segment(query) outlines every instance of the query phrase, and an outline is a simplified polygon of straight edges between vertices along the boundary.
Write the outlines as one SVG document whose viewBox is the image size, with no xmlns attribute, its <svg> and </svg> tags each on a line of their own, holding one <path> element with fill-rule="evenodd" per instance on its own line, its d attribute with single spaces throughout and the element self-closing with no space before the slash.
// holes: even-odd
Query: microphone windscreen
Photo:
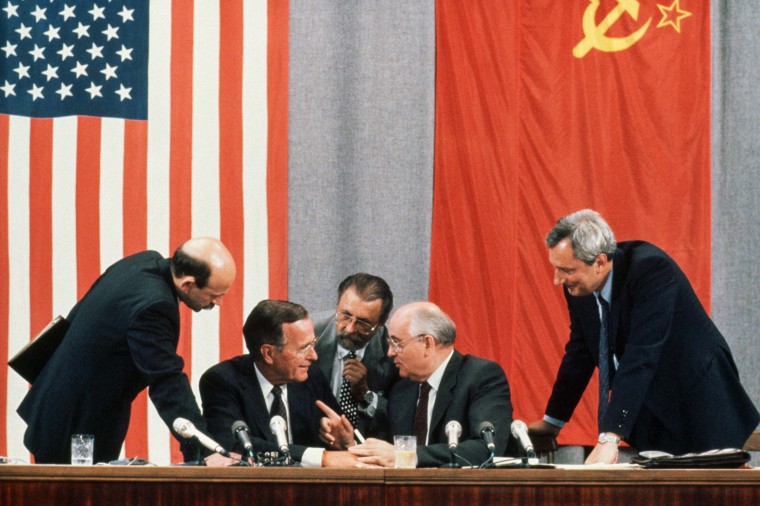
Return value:
<svg viewBox="0 0 760 506">
<path fill-rule="evenodd" d="M 274 433 L 277 429 L 285 430 L 286 426 L 285 421 L 280 415 L 276 415 L 271 418 L 270 423 L 270 430 Z"/>
<path fill-rule="evenodd" d="M 514 437 L 518 438 L 521 431 L 527 434 L 528 429 L 526 424 L 520 420 L 514 420 L 511 425 L 511 432 Z"/>
<path fill-rule="evenodd" d="M 185 438 L 189 438 L 193 437 L 195 428 L 193 424 L 189 420 L 179 417 L 174 420 L 173 425 L 173 429 L 180 435 Z"/>
<path fill-rule="evenodd" d="M 237 420 L 232 424 L 231 429 L 231 430 L 234 436 L 238 431 L 243 430 L 250 432 L 250 430 L 248 426 L 245 422 L 241 420 Z"/>
<path fill-rule="evenodd" d="M 462 427 L 459 422 L 455 420 L 450 420 L 445 427 L 445 433 L 448 437 L 450 434 L 454 434 L 457 437 L 461 436 Z"/>
<path fill-rule="evenodd" d="M 488 431 L 493 432 L 496 430 L 495 429 L 492 423 L 488 421 L 483 421 L 478 427 L 478 433 L 482 433 Z"/>
</svg>

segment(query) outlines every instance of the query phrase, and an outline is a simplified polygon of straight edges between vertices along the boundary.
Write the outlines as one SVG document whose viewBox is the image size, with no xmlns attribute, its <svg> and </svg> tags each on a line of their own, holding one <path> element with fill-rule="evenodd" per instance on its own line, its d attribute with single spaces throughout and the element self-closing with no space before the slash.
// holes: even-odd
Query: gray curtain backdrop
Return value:
<svg viewBox="0 0 760 506">
<path fill-rule="evenodd" d="M 289 297 L 313 311 L 334 307 L 337 283 L 350 272 L 365 271 L 377 274 L 389 281 L 399 304 L 427 297 L 431 220 L 434 118 L 435 36 L 434 0 L 365 0 L 361 1 L 291 0 L 290 16 L 289 223 Z M 760 324 L 760 266 L 750 249 L 760 242 L 760 100 L 757 84 L 760 80 L 760 39 L 755 0 L 712 0 L 713 34 L 713 184 L 712 315 L 731 345 L 744 383 L 756 405 L 760 406 L 760 352 L 757 335 Z"/>
<path fill-rule="evenodd" d="M 760 28 L 756 0 L 712 0 L 712 181 L 713 187 L 712 256 L 712 317 L 731 345 L 742 379 L 756 405 L 760 407 L 760 351 L 758 335 L 760 328 L 760 266 L 751 249 L 760 243 L 760 94 L 757 87 L 760 82 L 760 39 L 756 36 Z"/>
<path fill-rule="evenodd" d="M 335 308 L 337 284 L 347 275 L 356 272 L 369 272 L 383 277 L 392 287 L 397 306 L 408 301 L 426 299 L 428 291 L 432 202 L 435 54 L 434 0 L 290 0 L 289 125 L 289 297 L 312 311 Z"/>
</svg>

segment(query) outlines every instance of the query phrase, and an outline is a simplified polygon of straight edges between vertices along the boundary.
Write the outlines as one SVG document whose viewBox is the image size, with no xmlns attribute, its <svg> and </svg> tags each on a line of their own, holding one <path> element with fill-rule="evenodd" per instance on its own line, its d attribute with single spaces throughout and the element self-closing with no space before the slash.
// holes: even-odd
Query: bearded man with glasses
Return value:
<svg viewBox="0 0 760 506">
<path fill-rule="evenodd" d="M 340 403 L 341 409 L 357 429 L 365 436 L 383 437 L 387 435 L 389 426 L 387 414 L 387 395 L 399 377 L 392 361 L 387 356 L 388 346 L 387 341 L 388 331 L 385 325 L 393 305 L 393 295 L 386 281 L 377 276 L 365 273 L 356 273 L 347 277 L 339 284 L 336 309 L 314 315 L 315 334 L 318 338 L 316 349 L 319 357 L 316 363 L 330 383 L 333 393 Z"/>
</svg>

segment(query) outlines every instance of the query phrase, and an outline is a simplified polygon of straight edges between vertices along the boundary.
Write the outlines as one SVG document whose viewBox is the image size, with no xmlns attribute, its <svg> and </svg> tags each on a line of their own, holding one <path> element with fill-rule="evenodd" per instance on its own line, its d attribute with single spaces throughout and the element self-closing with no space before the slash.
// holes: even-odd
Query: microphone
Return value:
<svg viewBox="0 0 760 506">
<path fill-rule="evenodd" d="M 462 431 L 461 424 L 455 420 L 450 420 L 445 427 L 445 433 L 448 438 L 448 446 L 450 450 L 450 461 L 440 467 L 444 468 L 459 468 L 462 466 L 456 462 L 457 457 L 456 450 Z"/>
<path fill-rule="evenodd" d="M 455 449 L 458 445 L 459 437 L 461 436 L 462 430 L 461 424 L 455 420 L 451 420 L 446 424 L 445 429 L 445 433 L 448 438 L 448 447 L 451 449 Z"/>
<path fill-rule="evenodd" d="M 184 438 L 189 439 L 194 439 L 204 447 L 216 453 L 219 453 L 224 456 L 229 456 L 228 452 L 220 445 L 208 436 L 196 428 L 193 423 L 186 419 L 179 417 L 173 421 L 173 429 Z"/>
<path fill-rule="evenodd" d="M 233 434 L 243 447 L 250 458 L 255 460 L 255 457 L 249 427 L 244 421 L 240 420 L 233 422 L 231 429 Z"/>
<path fill-rule="evenodd" d="M 514 420 L 511 425 L 511 433 L 513 437 L 518 440 L 520 444 L 529 458 L 534 458 L 536 455 L 533 445 L 528 434 L 528 429 L 525 423 L 520 420 Z"/>
<path fill-rule="evenodd" d="M 270 429 L 273 435 L 274 434 L 281 453 L 285 455 L 289 455 L 289 448 L 286 433 L 286 423 L 282 416 L 276 415 L 270 419 Z"/>
<path fill-rule="evenodd" d="M 495 452 L 495 448 L 494 435 L 495 429 L 492 423 L 487 421 L 483 421 L 478 427 L 478 430 L 487 447 L 490 452 Z"/>
</svg>

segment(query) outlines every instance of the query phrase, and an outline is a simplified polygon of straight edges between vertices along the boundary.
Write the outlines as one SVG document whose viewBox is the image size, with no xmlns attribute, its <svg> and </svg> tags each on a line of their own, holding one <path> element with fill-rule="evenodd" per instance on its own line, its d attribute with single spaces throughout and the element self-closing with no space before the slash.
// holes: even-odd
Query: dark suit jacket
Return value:
<svg viewBox="0 0 760 506">
<path fill-rule="evenodd" d="M 93 434 L 95 438 L 94 458 L 97 463 L 118 458 L 128 427 L 132 400 L 148 385 L 151 398 L 163 420 L 170 428 L 176 416 L 187 418 L 201 430 L 205 430 L 205 425 L 186 376 L 182 371 L 183 361 L 176 353 L 180 328 L 178 302 L 168 262 L 155 252 L 147 251 L 124 258 L 110 267 L 94 284 L 67 316 L 70 326 L 61 344 L 49 361 L 19 407 L 18 412 L 28 425 L 24 439 L 25 444 L 39 463 L 70 463 L 70 436 L 75 433 Z"/>
<path fill-rule="evenodd" d="M 450 452 L 444 426 L 454 419 L 462 425 L 462 434 L 456 452 L 472 464 L 477 466 L 487 460 L 490 454 L 478 431 L 479 424 L 487 420 L 495 426 L 496 456 L 503 456 L 507 448 L 512 418 L 512 407 L 508 382 L 502 367 L 494 362 L 455 351 L 446 368 L 435 401 L 429 425 L 428 444 L 417 448 L 418 467 L 436 467 L 450 462 Z M 412 435 L 414 418 L 419 392 L 419 383 L 402 378 L 390 393 L 389 405 L 392 435 Z"/>
<path fill-rule="evenodd" d="M 244 450 L 230 431 L 234 421 L 243 420 L 250 428 L 254 452 L 277 451 L 278 447 L 269 426 L 270 418 L 255 370 L 252 355 L 245 354 L 222 362 L 208 369 L 200 379 L 200 391 L 204 416 L 207 420 L 209 433 L 224 448 L 244 454 Z M 289 423 L 293 442 L 290 446 L 291 457 L 296 461 L 300 461 L 306 447 L 325 447 L 319 438 L 319 423 L 323 413 L 316 405 L 316 400 L 321 400 L 338 412 L 338 403 L 332 394 L 329 385 L 317 367 L 313 365 L 305 382 L 295 382 L 287 384 Z"/>
<path fill-rule="evenodd" d="M 392 360 L 387 357 L 388 346 L 387 341 L 388 332 L 386 326 L 382 325 L 378 328 L 366 347 L 362 360 L 368 371 L 367 380 L 369 389 L 378 394 L 378 405 L 375 415 L 371 418 L 360 411 L 357 422 L 357 427 L 365 437 L 387 438 L 389 431 L 389 425 L 387 409 L 387 397 L 393 386 L 399 380 L 398 371 Z M 323 312 L 315 315 L 315 333 L 319 340 L 316 346 L 318 357 L 317 363 L 328 382 L 331 381 L 337 348 L 336 329 L 334 317 L 334 312 Z"/>
<path fill-rule="evenodd" d="M 620 243 L 614 257 L 612 296 L 610 315 L 611 337 L 620 364 L 614 375 L 610 405 L 599 430 L 618 433 L 639 450 L 655 449 L 677 454 L 729 447 L 740 448 L 757 425 L 760 416 L 742 386 L 728 345 L 703 308 L 684 273 L 668 255 L 652 244 L 636 241 Z M 599 361 L 599 315 L 594 296 L 573 297 L 565 292 L 571 321 L 571 333 L 546 412 L 549 416 L 568 421 Z"/>
</svg>

